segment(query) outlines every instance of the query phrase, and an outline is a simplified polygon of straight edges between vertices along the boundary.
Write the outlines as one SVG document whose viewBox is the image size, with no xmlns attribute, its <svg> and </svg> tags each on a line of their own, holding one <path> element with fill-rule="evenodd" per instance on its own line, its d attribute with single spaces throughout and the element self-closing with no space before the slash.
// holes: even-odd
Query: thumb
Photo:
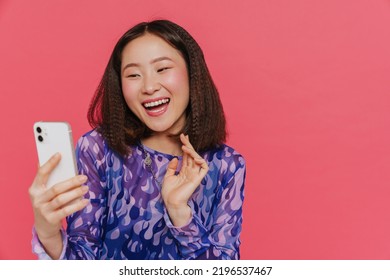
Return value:
<svg viewBox="0 0 390 280">
<path fill-rule="evenodd" d="M 59 153 L 57 153 L 55 154 L 49 158 L 49 160 L 40 167 L 39 166 L 38 171 L 36 176 L 34 179 L 34 184 L 40 185 L 48 183 L 47 182 L 48 178 L 51 173 L 59 163 L 61 159 L 61 154 Z"/>
<path fill-rule="evenodd" d="M 165 175 L 165 177 L 172 176 L 175 174 L 178 164 L 178 159 L 176 158 L 174 158 L 169 162 L 168 166 L 167 171 Z"/>
</svg>

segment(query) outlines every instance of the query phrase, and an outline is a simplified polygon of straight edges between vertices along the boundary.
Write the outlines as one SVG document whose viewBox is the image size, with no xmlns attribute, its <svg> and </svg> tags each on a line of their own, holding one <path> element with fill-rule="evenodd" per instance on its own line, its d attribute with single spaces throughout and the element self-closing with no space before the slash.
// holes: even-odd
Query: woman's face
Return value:
<svg viewBox="0 0 390 280">
<path fill-rule="evenodd" d="M 189 102 L 189 82 L 188 73 L 185 61 L 180 52 L 158 36 L 147 33 L 146 34 L 133 40 L 127 44 L 122 53 L 121 76 L 123 94 L 128 106 L 135 115 L 153 131 L 159 133 L 176 133 L 185 126 L 185 111 Z"/>
</svg>

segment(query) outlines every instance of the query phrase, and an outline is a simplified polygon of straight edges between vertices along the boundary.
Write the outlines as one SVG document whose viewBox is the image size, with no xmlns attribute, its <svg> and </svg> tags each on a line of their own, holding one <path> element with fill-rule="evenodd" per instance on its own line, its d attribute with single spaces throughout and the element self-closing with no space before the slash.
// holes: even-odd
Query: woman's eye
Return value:
<svg viewBox="0 0 390 280">
<path fill-rule="evenodd" d="M 125 77 L 129 78 L 135 78 L 139 76 L 138 74 L 130 74 Z"/>
<path fill-rule="evenodd" d="M 161 72 L 165 71 L 169 69 L 169 67 L 162 67 L 164 68 L 160 68 L 156 71 L 158 72 Z"/>
</svg>

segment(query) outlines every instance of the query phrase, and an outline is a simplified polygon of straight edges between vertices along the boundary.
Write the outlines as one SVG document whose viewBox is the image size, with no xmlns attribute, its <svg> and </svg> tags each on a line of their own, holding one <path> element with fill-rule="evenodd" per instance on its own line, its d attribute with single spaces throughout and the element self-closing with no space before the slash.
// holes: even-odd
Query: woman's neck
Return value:
<svg viewBox="0 0 390 280">
<path fill-rule="evenodd" d="M 152 135 L 151 137 L 145 138 L 141 140 L 141 143 L 151 149 L 167 154 L 178 156 L 182 155 L 181 145 L 179 141 L 178 141 L 176 137 L 171 137 L 164 135 Z"/>
</svg>

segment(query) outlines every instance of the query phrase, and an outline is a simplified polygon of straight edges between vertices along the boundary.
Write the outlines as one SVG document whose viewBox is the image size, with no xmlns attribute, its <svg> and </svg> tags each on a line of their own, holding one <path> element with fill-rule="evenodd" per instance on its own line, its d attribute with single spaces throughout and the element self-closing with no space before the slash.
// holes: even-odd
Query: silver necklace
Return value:
<svg viewBox="0 0 390 280">
<path fill-rule="evenodd" d="M 140 142 L 139 141 L 139 146 L 142 152 L 145 166 L 151 173 L 153 178 L 159 186 L 161 189 L 163 183 L 158 180 L 156 175 L 153 170 L 152 165 L 152 159 L 149 153 L 149 152 L 146 151 L 142 143 Z"/>
</svg>

